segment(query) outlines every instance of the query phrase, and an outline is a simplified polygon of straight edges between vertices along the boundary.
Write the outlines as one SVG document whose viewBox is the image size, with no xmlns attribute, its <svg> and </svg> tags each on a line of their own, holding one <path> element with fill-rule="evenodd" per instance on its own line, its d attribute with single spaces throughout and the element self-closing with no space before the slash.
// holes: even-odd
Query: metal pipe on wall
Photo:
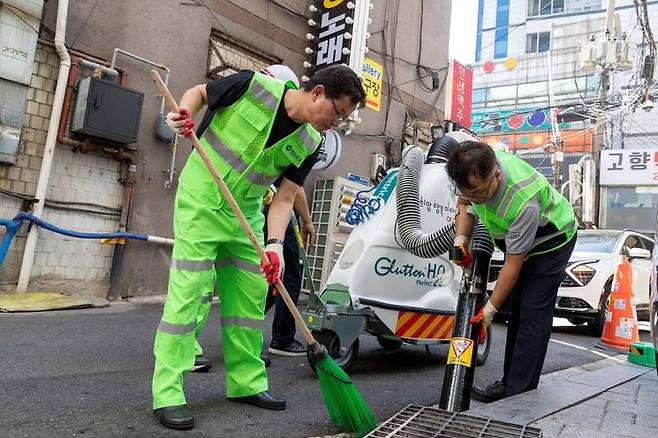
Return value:
<svg viewBox="0 0 658 438">
<path fill-rule="evenodd" d="M 115 48 L 113 52 L 113 56 L 110 65 L 111 68 L 114 68 L 118 54 L 120 53 L 144 63 L 157 67 L 165 71 L 165 77 L 164 82 L 166 87 L 168 84 L 170 69 L 164 65 L 147 59 L 131 53 L 119 48 Z M 160 116 L 164 116 L 164 112 L 165 102 L 164 95 L 161 99 L 160 112 Z"/>
<path fill-rule="evenodd" d="M 174 140 L 172 143 L 172 152 L 170 164 L 169 175 L 168 179 L 164 182 L 164 187 L 168 189 L 172 187 L 174 179 L 175 169 L 175 162 L 178 145 L 178 135 L 175 135 Z"/>
<path fill-rule="evenodd" d="M 119 231 L 127 231 L 128 221 L 133 198 L 136 166 L 136 158 L 131 154 L 124 152 L 120 146 L 113 147 L 87 141 L 79 141 L 65 135 L 78 72 L 81 65 L 91 67 L 101 67 L 112 76 L 119 75 L 121 85 L 125 87 L 127 80 L 127 69 L 116 67 L 104 61 L 79 52 L 71 52 L 76 54 L 72 57 L 66 85 L 66 89 L 57 134 L 57 142 L 63 145 L 70 146 L 73 150 L 85 153 L 90 153 L 106 157 L 110 156 L 127 164 L 127 175 L 121 182 L 124 186 L 124 194 L 119 227 Z M 123 258 L 125 247 L 124 243 L 115 244 L 110 275 L 110 283 L 107 297 L 117 298 L 120 280 L 122 274 Z M 51 46 L 49 41 L 39 41 L 43 44 Z M 165 241 L 156 243 L 168 244 L 169 238 Z"/>
<path fill-rule="evenodd" d="M 33 209 L 34 215 L 41 215 L 43 211 L 43 201 L 46 197 L 46 190 L 53 159 L 54 150 L 56 143 L 71 147 L 75 151 L 113 158 L 127 164 L 127 175 L 120 181 L 124 186 L 123 204 L 120 220 L 120 231 L 127 231 L 130 211 L 133 199 L 136 167 L 137 161 L 135 156 L 127 152 L 120 146 L 109 146 L 88 141 L 80 141 L 67 136 L 66 130 L 78 72 L 81 65 L 92 68 L 102 68 L 104 74 L 114 77 L 118 75 L 122 86 L 126 86 L 128 75 L 127 69 L 114 66 L 116 52 L 112 63 L 75 50 L 66 50 L 64 44 L 68 1 L 62 0 L 58 12 L 57 32 L 55 42 L 39 39 L 39 43 L 57 50 L 61 60 L 57 83 L 40 177 L 35 197 L 39 200 Z M 35 252 L 38 227 L 32 227 L 26 245 L 17 288 L 17 292 L 26 292 Z M 116 298 L 118 295 L 123 263 L 125 244 L 119 243 L 115 245 L 111 270 L 108 298 Z M 172 246 L 173 239 L 150 236 L 149 242 Z M 155 64 L 165 70 L 168 78 L 169 68 Z"/>
<path fill-rule="evenodd" d="M 70 105 L 73 98 L 73 90 L 77 74 L 77 67 L 82 64 L 82 60 L 76 56 L 74 65 L 76 66 L 75 71 L 72 70 L 69 76 L 65 106 L 67 111 L 61 121 L 59 129 L 58 141 L 62 144 L 70 146 L 85 153 L 91 152 L 104 156 L 110 156 L 127 164 L 127 175 L 120 181 L 124 186 L 124 193 L 119 226 L 119 231 L 123 232 L 127 231 L 130 211 L 134 193 L 134 185 L 137 160 L 133 155 L 125 152 L 121 146 L 106 146 L 89 142 L 82 142 L 66 136 L 66 128 Z M 117 298 L 122 272 L 125 243 L 115 243 L 110 273 L 110 283 L 108 291 L 108 298 Z M 126 76 L 121 74 L 121 85 L 125 85 Z"/>
<path fill-rule="evenodd" d="M 127 170 L 126 177 L 121 181 L 124 186 L 124 197 L 119 227 L 119 232 L 125 232 L 128 228 L 129 216 L 133 198 L 136 167 L 136 158 L 131 154 L 125 153 L 120 147 L 111 152 L 106 152 L 116 154 L 117 159 L 127 164 Z M 115 244 L 110 272 L 110 276 L 108 294 L 107 298 L 111 300 L 118 298 L 120 287 L 120 282 L 123 270 L 123 262 L 125 247 L 125 242 L 120 242 Z"/>
<path fill-rule="evenodd" d="M 118 71 L 123 79 L 125 77 L 127 81 L 127 69 L 123 68 L 124 67 L 113 66 L 107 61 L 79 51 L 73 49 L 69 49 L 68 52 L 70 55 L 78 57 L 103 66 L 112 68 L 114 70 Z M 38 43 L 52 48 L 56 48 L 54 42 L 39 38 Z"/>
<path fill-rule="evenodd" d="M 62 109 L 66 88 L 66 83 L 71 65 L 70 56 L 65 46 L 66 28 L 69 0 L 60 0 L 58 6 L 55 39 L 55 47 L 60 58 L 60 63 L 56 88 L 50 118 L 42 162 L 35 196 L 37 200 L 33 207 L 34 214 L 38 216 L 42 214 L 49 183 L 57 138 L 58 126 L 62 113 Z M 17 293 L 26 293 L 33 265 L 38 235 L 38 227 L 31 227 L 27 237 L 17 287 Z"/>
</svg>

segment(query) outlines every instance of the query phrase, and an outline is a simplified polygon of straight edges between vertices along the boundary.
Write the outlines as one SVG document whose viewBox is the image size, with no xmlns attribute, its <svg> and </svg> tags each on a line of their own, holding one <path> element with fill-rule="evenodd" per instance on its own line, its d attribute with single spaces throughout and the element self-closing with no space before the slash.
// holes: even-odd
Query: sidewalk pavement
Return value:
<svg viewBox="0 0 658 438">
<path fill-rule="evenodd" d="M 544 438 L 564 437 L 601 438 L 626 437 L 658 437 L 658 377 L 655 369 L 627 363 L 621 366 L 637 369 L 640 375 L 570 407 L 566 407 L 546 417 L 533 422 L 531 426 L 542 429 Z M 614 366 L 610 366 L 609 371 L 618 371 Z"/>
<path fill-rule="evenodd" d="M 495 421 L 517 424 L 541 430 L 543 438 L 583 438 L 658 437 L 658 378 L 655 368 L 644 367 L 627 362 L 625 353 L 602 360 L 548 374 L 542 376 L 539 388 L 489 404 L 471 400 L 471 408 L 463 414 L 488 418 Z M 389 428 L 382 430 L 378 436 L 388 433 Z M 422 429 L 422 421 L 418 420 L 416 427 Z M 401 435 L 385 435 L 390 436 L 408 436 L 401 432 Z M 331 438 L 341 437 L 345 435 L 335 435 Z M 453 436 L 440 434 L 436 436 Z"/>
<path fill-rule="evenodd" d="M 467 413 L 518 424 L 522 424 L 541 429 L 544 438 L 566 437 L 574 438 L 658 437 L 658 377 L 654 368 L 643 367 L 626 361 L 626 355 L 622 354 L 607 359 L 545 375 L 541 379 L 538 389 L 486 405 L 475 402 Z"/>
</svg>

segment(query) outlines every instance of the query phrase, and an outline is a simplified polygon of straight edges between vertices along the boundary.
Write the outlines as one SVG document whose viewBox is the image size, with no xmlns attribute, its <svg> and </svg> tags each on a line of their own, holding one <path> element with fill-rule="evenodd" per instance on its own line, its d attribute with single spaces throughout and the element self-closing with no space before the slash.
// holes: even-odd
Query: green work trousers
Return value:
<svg viewBox="0 0 658 438">
<path fill-rule="evenodd" d="M 168 293 L 161 321 L 156 332 L 154 351 L 156 359 L 152 385 L 154 408 L 186 404 L 182 381 L 194 364 L 197 321 L 203 296 L 212 296 L 213 284 L 217 279 L 217 291 L 221 304 L 222 341 L 227 393 L 227 397 L 241 397 L 256 394 L 269 389 L 264 363 L 260 358 L 263 341 L 262 333 L 267 284 L 259 268 L 258 255 L 228 207 L 219 208 L 219 193 L 212 178 L 194 152 L 181 175 L 175 203 L 174 218 L 175 242 L 171 261 Z M 264 218 L 260 211 L 245 213 L 257 238 L 261 241 Z"/>
</svg>

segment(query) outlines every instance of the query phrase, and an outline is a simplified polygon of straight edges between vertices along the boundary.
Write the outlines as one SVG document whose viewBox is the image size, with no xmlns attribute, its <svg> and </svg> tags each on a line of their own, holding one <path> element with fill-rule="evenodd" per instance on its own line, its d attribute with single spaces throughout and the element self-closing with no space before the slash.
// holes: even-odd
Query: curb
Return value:
<svg viewBox="0 0 658 438">
<path fill-rule="evenodd" d="M 597 366 L 588 369 L 583 366 L 579 366 L 572 369 L 561 370 L 559 375 L 548 376 L 548 381 L 536 389 L 471 409 L 467 413 L 513 423 L 527 425 L 593 398 L 616 386 L 620 385 L 653 370 L 627 362 L 618 363 L 618 356 L 598 361 Z"/>
</svg>

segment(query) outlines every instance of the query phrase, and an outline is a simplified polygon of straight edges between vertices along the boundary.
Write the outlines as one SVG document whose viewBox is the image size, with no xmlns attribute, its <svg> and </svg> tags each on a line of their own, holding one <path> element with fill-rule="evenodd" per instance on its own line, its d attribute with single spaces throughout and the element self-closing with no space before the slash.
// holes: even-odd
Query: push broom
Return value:
<svg viewBox="0 0 658 438">
<path fill-rule="evenodd" d="M 289 295 L 281 280 L 278 279 L 275 287 L 283 299 L 307 341 L 310 359 L 314 363 L 320 384 L 321 391 L 331 420 L 339 426 L 363 436 L 376 428 L 378 423 L 350 378 L 336 363 L 329 355 L 325 347 L 316 341 Z M 193 146 L 200 156 L 215 180 L 219 188 L 259 256 L 262 262 L 270 263 L 261 244 L 256 238 L 254 233 L 244 215 L 196 136 L 192 133 Z M 152 70 L 151 75 L 160 93 L 165 99 L 171 111 L 178 111 L 178 105 L 157 72 Z"/>
</svg>

